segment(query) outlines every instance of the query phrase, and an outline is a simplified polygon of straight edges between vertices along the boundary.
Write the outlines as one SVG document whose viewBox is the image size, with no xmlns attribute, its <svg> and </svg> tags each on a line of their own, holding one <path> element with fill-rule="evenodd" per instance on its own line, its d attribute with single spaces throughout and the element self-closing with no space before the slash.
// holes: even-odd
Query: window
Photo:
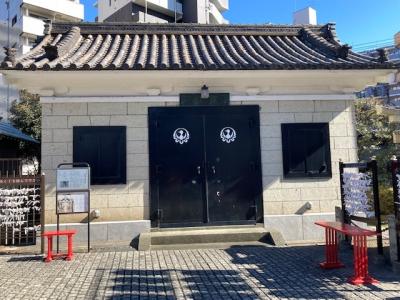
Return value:
<svg viewBox="0 0 400 300">
<path fill-rule="evenodd" d="M 12 26 L 14 26 L 17 22 L 17 15 L 16 15 L 12 18 L 11 25 Z"/>
<path fill-rule="evenodd" d="M 91 183 L 95 185 L 116 184 L 126 184 L 126 127 L 117 126 L 111 127 L 102 126 L 88 127 L 73 127 L 73 162 L 86 162 L 90 164 L 91 170 Z"/>
<path fill-rule="evenodd" d="M 328 123 L 300 123 L 296 124 L 282 124 L 283 165 L 285 178 L 325 177 L 331 177 L 331 161 L 329 135 L 329 127 Z"/>
</svg>

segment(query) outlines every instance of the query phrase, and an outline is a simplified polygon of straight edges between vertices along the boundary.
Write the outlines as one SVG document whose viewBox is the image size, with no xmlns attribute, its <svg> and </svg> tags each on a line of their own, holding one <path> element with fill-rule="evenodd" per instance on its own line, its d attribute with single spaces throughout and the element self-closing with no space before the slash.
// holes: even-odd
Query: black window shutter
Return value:
<svg viewBox="0 0 400 300">
<path fill-rule="evenodd" d="M 126 184 L 126 127 L 118 126 L 109 127 L 103 126 L 88 127 L 84 126 L 82 127 L 74 127 L 73 158 L 74 162 L 86 162 L 90 164 L 91 168 L 91 172 L 92 184 Z"/>
<path fill-rule="evenodd" d="M 284 176 L 288 178 L 317 177 L 331 177 L 331 162 L 329 138 L 329 123 L 299 123 L 297 124 L 282 124 L 282 140 L 283 154 Z"/>
</svg>

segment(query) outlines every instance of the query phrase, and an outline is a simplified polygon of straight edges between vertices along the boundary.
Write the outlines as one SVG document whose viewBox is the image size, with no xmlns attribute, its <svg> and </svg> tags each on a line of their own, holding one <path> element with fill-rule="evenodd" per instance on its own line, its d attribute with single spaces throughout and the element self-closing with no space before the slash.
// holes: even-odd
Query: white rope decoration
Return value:
<svg viewBox="0 0 400 300">
<path fill-rule="evenodd" d="M 360 214 L 365 214 L 367 218 L 374 215 L 373 211 L 370 204 L 368 202 L 368 197 L 367 193 L 370 189 L 371 183 L 372 182 L 371 178 L 368 174 L 362 173 L 348 173 L 344 172 L 343 175 L 343 188 L 344 196 L 345 208 L 348 214 L 352 216 Z"/>
<path fill-rule="evenodd" d="M 0 189 L 0 227 L 12 227 L 13 231 L 16 232 L 21 231 L 21 226 L 26 226 L 28 221 L 26 219 L 27 215 L 31 210 L 38 212 L 41 210 L 40 205 L 40 194 L 35 193 L 40 191 L 40 189 L 32 188 L 24 188 L 20 189 Z M 24 228 L 25 232 L 37 230 L 38 226 Z"/>
</svg>

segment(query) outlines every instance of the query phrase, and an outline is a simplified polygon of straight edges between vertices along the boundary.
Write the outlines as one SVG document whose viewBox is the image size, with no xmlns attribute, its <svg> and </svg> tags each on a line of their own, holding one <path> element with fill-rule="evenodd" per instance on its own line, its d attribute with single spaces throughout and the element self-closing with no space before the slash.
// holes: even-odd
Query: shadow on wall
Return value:
<svg viewBox="0 0 400 300">
<path fill-rule="evenodd" d="M 107 269 L 97 269 L 88 291 L 87 298 L 105 297 L 109 299 L 134 298 L 151 298 L 172 299 L 188 297 L 192 299 L 243 299 L 257 299 L 271 297 L 298 299 L 311 299 L 324 298 L 341 299 L 354 295 L 358 288 L 346 283 L 346 278 L 352 274 L 352 260 L 351 251 L 347 251 L 343 258 L 348 267 L 343 269 L 327 271 L 321 270 L 317 264 L 324 259 L 324 248 L 317 246 L 308 247 L 279 248 L 257 247 L 233 247 L 226 250 L 207 250 L 136 252 L 129 262 L 133 267 L 113 270 Z M 377 286 L 363 287 L 363 291 L 383 292 L 381 288 Z M 398 292 L 385 290 L 384 292 Z"/>
</svg>

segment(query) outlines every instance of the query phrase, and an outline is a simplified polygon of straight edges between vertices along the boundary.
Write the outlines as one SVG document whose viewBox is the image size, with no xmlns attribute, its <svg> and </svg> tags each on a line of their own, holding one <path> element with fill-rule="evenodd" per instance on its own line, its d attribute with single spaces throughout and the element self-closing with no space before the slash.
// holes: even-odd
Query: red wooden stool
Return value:
<svg viewBox="0 0 400 300">
<path fill-rule="evenodd" d="M 45 262 L 50 262 L 54 259 L 52 258 L 60 257 L 64 257 L 68 261 L 72 260 L 73 256 L 73 243 L 72 239 L 74 234 L 76 234 L 76 230 L 65 230 L 63 231 L 54 231 L 44 232 L 42 235 L 43 237 L 47 237 L 48 241 L 48 250 L 47 255 L 45 259 Z M 55 236 L 67 236 L 67 240 L 68 248 L 67 253 L 60 253 L 54 254 L 52 253 L 53 249 L 53 237 Z"/>
<path fill-rule="evenodd" d="M 322 268 L 329 269 L 343 267 L 343 265 L 338 258 L 338 249 L 337 234 L 338 232 L 353 237 L 354 263 L 354 276 L 348 278 L 348 282 L 357 285 L 378 283 L 378 281 L 369 275 L 368 267 L 367 236 L 373 236 L 378 234 L 377 232 L 338 222 L 327 222 L 322 221 L 314 223 L 325 228 L 326 236 L 326 261 L 320 264 Z"/>
</svg>

